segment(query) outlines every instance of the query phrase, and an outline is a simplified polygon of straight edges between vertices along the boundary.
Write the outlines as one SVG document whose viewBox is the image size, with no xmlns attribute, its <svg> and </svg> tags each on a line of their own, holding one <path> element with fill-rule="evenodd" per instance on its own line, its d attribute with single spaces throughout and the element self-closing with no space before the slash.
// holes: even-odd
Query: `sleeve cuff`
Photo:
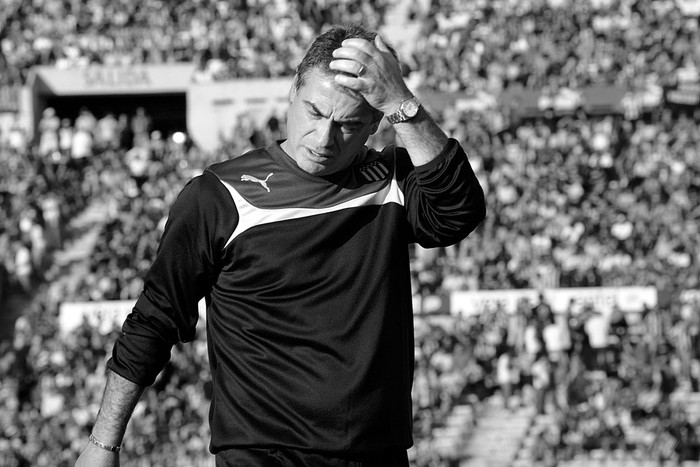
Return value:
<svg viewBox="0 0 700 467">
<path fill-rule="evenodd" d="M 438 155 L 434 159 L 427 163 L 419 166 L 415 166 L 415 172 L 417 173 L 428 172 L 432 170 L 437 166 L 441 164 L 446 158 L 450 158 L 457 152 L 459 147 L 459 143 L 454 138 L 449 138 L 447 143 Z"/>
</svg>

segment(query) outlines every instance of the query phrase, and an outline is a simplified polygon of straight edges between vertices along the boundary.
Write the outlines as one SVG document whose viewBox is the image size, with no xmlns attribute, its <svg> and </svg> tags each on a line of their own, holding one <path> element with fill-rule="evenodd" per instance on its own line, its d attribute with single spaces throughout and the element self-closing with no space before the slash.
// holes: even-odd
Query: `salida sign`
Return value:
<svg viewBox="0 0 700 467">
<path fill-rule="evenodd" d="M 121 67 L 117 68 L 105 67 L 88 67 L 83 72 L 83 78 L 85 86 L 89 88 L 102 87 L 112 88 L 117 87 L 149 87 L 153 84 L 148 72 L 142 67 Z"/>
<path fill-rule="evenodd" d="M 113 66 L 93 65 L 83 68 L 60 69 L 55 67 L 41 66 L 33 68 L 31 82 L 37 81 L 36 89 L 39 94 L 51 94 L 61 96 L 70 96 L 120 94 L 145 94 L 186 93 L 196 66 L 192 63 L 178 63 L 163 65 L 141 65 Z"/>
</svg>

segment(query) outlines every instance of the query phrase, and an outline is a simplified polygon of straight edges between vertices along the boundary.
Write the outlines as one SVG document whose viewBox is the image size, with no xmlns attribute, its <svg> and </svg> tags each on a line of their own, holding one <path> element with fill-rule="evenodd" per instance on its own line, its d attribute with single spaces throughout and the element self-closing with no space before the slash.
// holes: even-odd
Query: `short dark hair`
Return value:
<svg viewBox="0 0 700 467">
<path fill-rule="evenodd" d="M 333 51 L 341 46 L 342 42 L 347 39 L 354 38 L 361 38 L 373 43 L 377 35 L 375 31 L 371 31 L 360 25 L 355 24 L 346 26 L 336 25 L 332 26 L 315 38 L 297 68 L 293 86 L 298 90 L 306 84 L 306 78 L 311 70 L 316 69 L 326 74 L 337 74 L 337 73 L 348 74 L 343 72 L 337 72 L 329 68 L 329 64 L 333 59 Z M 388 46 L 392 54 L 398 59 L 398 53 L 390 46 Z M 349 93 L 355 95 L 354 91 L 347 89 Z"/>
<path fill-rule="evenodd" d="M 326 73 L 336 73 L 329 68 L 329 64 L 333 59 L 333 51 L 341 46 L 342 42 L 347 39 L 354 38 L 361 38 L 373 42 L 376 36 L 375 32 L 370 31 L 359 25 L 343 26 L 336 25 L 331 27 L 317 37 L 310 46 L 296 70 L 295 86 L 299 90 L 306 82 L 306 78 L 310 70 L 317 68 Z"/>
</svg>

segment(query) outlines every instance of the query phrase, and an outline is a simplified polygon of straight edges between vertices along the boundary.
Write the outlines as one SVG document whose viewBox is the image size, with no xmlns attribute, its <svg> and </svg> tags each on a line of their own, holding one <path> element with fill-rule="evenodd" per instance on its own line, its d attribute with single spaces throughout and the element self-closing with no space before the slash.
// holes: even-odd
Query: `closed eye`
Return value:
<svg viewBox="0 0 700 467">
<path fill-rule="evenodd" d="M 308 113 L 312 118 L 317 119 L 322 118 L 326 118 L 326 116 L 314 105 L 312 103 L 306 102 L 307 110 Z"/>
<path fill-rule="evenodd" d="M 350 123 L 343 123 L 341 126 L 341 130 L 345 133 L 353 133 L 361 130 L 363 126 L 363 124 L 358 122 L 354 122 Z"/>
</svg>

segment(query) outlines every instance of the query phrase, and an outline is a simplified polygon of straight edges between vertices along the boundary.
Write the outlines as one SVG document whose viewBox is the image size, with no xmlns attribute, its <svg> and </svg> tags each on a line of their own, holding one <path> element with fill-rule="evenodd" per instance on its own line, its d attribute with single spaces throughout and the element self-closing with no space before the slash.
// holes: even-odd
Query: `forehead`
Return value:
<svg viewBox="0 0 700 467">
<path fill-rule="evenodd" d="M 359 117 L 371 116 L 372 112 L 371 106 L 358 94 L 352 91 L 346 89 L 335 83 L 334 74 L 324 73 L 317 69 L 313 69 L 308 72 L 304 84 L 297 92 L 297 98 L 300 99 L 303 105 L 310 105 L 315 107 L 326 115 L 334 114 L 336 116 L 361 118 Z"/>
</svg>

